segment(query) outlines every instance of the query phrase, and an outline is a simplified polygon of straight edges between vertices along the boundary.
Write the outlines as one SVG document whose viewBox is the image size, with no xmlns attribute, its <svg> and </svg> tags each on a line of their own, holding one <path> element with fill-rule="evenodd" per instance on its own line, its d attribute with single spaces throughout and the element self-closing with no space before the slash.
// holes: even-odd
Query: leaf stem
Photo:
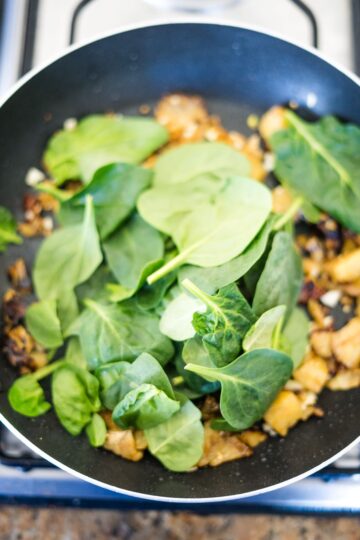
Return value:
<svg viewBox="0 0 360 540">
<path fill-rule="evenodd" d="M 62 359 L 59 360 L 54 362 L 39 369 L 30 375 L 36 380 L 37 381 L 38 381 L 48 376 L 66 362 Z"/>
<path fill-rule="evenodd" d="M 154 272 L 147 277 L 147 283 L 150 285 L 154 284 L 157 281 L 174 270 L 175 269 L 180 266 L 185 262 L 187 256 L 187 252 L 186 251 L 179 253 L 175 258 L 171 259 L 164 265 Z"/>
<path fill-rule="evenodd" d="M 292 203 L 290 207 L 287 209 L 285 213 L 281 215 L 274 225 L 273 228 L 274 231 L 278 231 L 286 225 L 296 214 L 301 207 L 304 201 L 305 200 L 301 197 L 297 197 Z"/>
</svg>

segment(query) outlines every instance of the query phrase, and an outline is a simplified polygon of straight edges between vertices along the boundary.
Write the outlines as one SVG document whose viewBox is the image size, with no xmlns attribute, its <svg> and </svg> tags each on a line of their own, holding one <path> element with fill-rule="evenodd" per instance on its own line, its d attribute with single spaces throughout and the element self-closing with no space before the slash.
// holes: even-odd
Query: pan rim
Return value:
<svg viewBox="0 0 360 540">
<path fill-rule="evenodd" d="M 208 17 L 194 18 L 189 17 L 175 21 L 164 18 L 154 20 L 149 23 L 123 25 L 113 31 L 100 33 L 93 38 L 73 45 L 61 53 L 55 55 L 49 60 L 41 64 L 19 79 L 0 99 L 0 108 L 30 80 L 55 62 L 77 50 L 112 36 L 144 28 L 172 25 L 184 25 L 188 24 L 202 25 L 223 26 L 251 31 L 251 32 L 263 34 L 296 47 L 312 54 L 342 73 L 360 88 L 360 78 L 348 69 L 331 60 L 325 55 L 313 47 L 301 44 L 295 41 L 287 39 L 275 32 L 268 31 L 260 26 L 237 24 L 229 20 L 218 19 L 214 20 Z M 195 504 L 224 502 L 242 499 L 271 492 L 290 485 L 307 477 L 319 471 L 341 457 L 360 442 L 360 435 L 353 441 L 337 453 L 318 465 L 296 476 L 279 483 L 256 490 L 234 495 L 195 498 L 187 497 L 182 498 L 153 495 L 132 491 L 102 482 L 77 471 L 57 460 L 39 448 L 12 425 L 0 411 L 0 420 L 19 440 L 36 453 L 57 467 L 74 476 L 98 487 L 131 497 L 139 498 L 151 501 L 157 501 L 187 504 Z"/>
<path fill-rule="evenodd" d="M 343 449 L 320 464 L 296 476 L 273 485 L 239 494 L 214 497 L 200 497 L 195 498 L 187 497 L 182 498 L 153 495 L 129 490 L 108 484 L 79 472 L 57 460 L 39 448 L 12 425 L 0 411 L 0 421 L 24 444 L 38 455 L 69 474 L 98 487 L 131 497 L 154 501 L 188 504 L 202 504 L 222 502 L 238 500 L 264 494 L 289 486 L 314 474 L 340 458 L 355 446 L 360 443 L 360 435 Z"/>
</svg>

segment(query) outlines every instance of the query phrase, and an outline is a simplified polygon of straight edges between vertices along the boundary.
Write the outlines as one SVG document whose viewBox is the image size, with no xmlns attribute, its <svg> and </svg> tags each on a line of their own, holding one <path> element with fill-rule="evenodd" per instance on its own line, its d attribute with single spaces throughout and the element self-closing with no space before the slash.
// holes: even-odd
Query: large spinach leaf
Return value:
<svg viewBox="0 0 360 540">
<path fill-rule="evenodd" d="M 359 211 L 360 203 L 360 128 L 351 124 L 343 124 L 333 117 L 325 117 L 317 122 L 309 123 L 303 120 L 292 111 L 286 111 L 285 116 L 289 125 L 287 129 L 274 133 L 270 140 L 271 145 L 276 155 L 275 173 L 281 181 L 320 208 L 326 211 L 345 226 L 360 233 L 360 215 Z"/>
<path fill-rule="evenodd" d="M 90 195 L 93 199 L 96 223 L 101 238 L 107 238 L 131 213 L 135 207 L 138 196 L 143 191 L 150 185 L 152 175 L 151 171 L 134 165 L 117 163 L 105 166 L 96 171 L 90 183 L 72 197 L 61 204 L 59 215 L 59 220 L 62 225 L 68 225 L 80 222 L 83 215 L 83 210 L 86 203 L 86 198 Z"/>
<path fill-rule="evenodd" d="M 147 223 L 138 215 L 134 215 L 123 227 L 113 233 L 103 244 L 106 259 L 111 271 L 116 278 L 119 284 L 109 285 L 108 288 L 112 294 L 111 300 L 116 301 L 121 301 L 132 296 L 145 282 L 148 275 L 157 269 L 163 263 L 164 249 L 164 243 L 161 234 Z"/>
<path fill-rule="evenodd" d="M 237 281 L 249 271 L 259 259 L 265 251 L 272 228 L 274 220 L 270 217 L 254 239 L 241 254 L 224 264 L 219 266 L 204 268 L 197 266 L 187 265 L 179 269 L 178 276 L 178 280 L 180 284 L 184 279 L 188 279 L 208 294 L 212 294 L 223 287 Z"/>
<path fill-rule="evenodd" d="M 301 258 L 295 248 L 292 236 L 288 232 L 280 231 L 274 237 L 271 249 L 269 254 L 263 271 L 257 283 L 252 307 L 255 313 L 259 316 L 266 311 L 278 305 L 285 305 L 287 309 L 287 317 L 291 313 L 296 304 L 302 283 L 303 274 Z"/>
<path fill-rule="evenodd" d="M 18 236 L 16 232 L 17 226 L 16 222 L 11 213 L 5 208 L 0 206 L 0 252 L 4 251 L 9 243 L 19 244 L 22 243 L 22 239 Z"/>
<path fill-rule="evenodd" d="M 35 262 L 33 276 L 36 293 L 40 299 L 52 299 L 61 297 L 64 292 L 71 290 L 77 285 L 89 278 L 102 261 L 102 255 L 95 220 L 92 198 L 88 196 L 86 203 L 84 218 L 82 223 L 56 231 L 44 241 L 39 250 Z"/>
<path fill-rule="evenodd" d="M 222 178 L 236 174 L 243 176 L 248 176 L 250 172 L 250 164 L 246 157 L 224 143 L 209 142 L 194 143 L 184 144 L 168 151 L 164 153 L 157 159 L 154 170 L 154 185 L 171 184 L 183 183 L 198 177 L 206 177 L 209 175 Z"/>
<path fill-rule="evenodd" d="M 113 412 L 112 417 L 115 423 L 124 429 L 131 427 L 135 427 L 139 429 L 148 429 L 157 426 L 172 416 L 180 407 L 180 403 L 173 399 L 169 398 L 165 392 L 150 384 L 143 384 L 127 393 L 125 397 L 118 403 Z"/>
<path fill-rule="evenodd" d="M 118 162 L 139 163 L 161 146 L 168 140 L 167 131 L 154 120 L 144 118 L 100 115 L 91 115 L 81 120 L 74 129 L 70 131 L 62 130 L 53 135 L 49 141 L 43 159 L 46 167 L 59 184 L 69 179 L 81 179 L 88 182 L 96 170 L 105 165 Z"/>
<path fill-rule="evenodd" d="M 55 371 L 52 378 L 52 397 L 55 411 L 58 418 L 63 427 L 72 435 L 78 435 L 83 429 L 92 419 L 92 414 L 100 410 L 101 404 L 99 397 L 99 383 L 96 377 L 91 374 L 86 370 L 79 367 L 73 364 L 65 364 Z"/>
<path fill-rule="evenodd" d="M 179 251 L 178 255 L 147 278 L 150 284 L 184 263 L 189 263 L 204 267 L 210 267 L 220 265 L 229 261 L 244 251 L 257 234 L 265 222 L 271 210 L 271 195 L 269 189 L 258 182 L 249 179 L 234 176 L 223 181 L 215 183 L 215 187 L 208 191 L 209 183 L 202 181 L 200 188 L 197 180 L 180 186 L 154 188 L 143 193 L 138 200 L 138 208 L 144 219 L 160 230 L 170 233 Z M 158 212 L 160 206 L 162 213 Z"/>
<path fill-rule="evenodd" d="M 27 309 L 25 319 L 27 328 L 36 341 L 48 349 L 55 349 L 61 346 L 63 342 L 63 340 L 59 318 L 57 312 L 57 300 L 45 300 L 33 304 Z"/>
<path fill-rule="evenodd" d="M 180 410 L 164 422 L 153 428 L 145 429 L 145 436 L 148 443 L 149 450 L 164 466 L 170 470 L 179 472 L 188 470 L 198 462 L 203 452 L 204 434 L 204 430 L 201 420 L 201 414 L 199 409 L 190 401 L 182 395 L 175 396 L 180 400 L 181 406 Z"/>
<path fill-rule="evenodd" d="M 143 351 L 153 355 L 164 365 L 173 356 L 174 350 L 172 343 L 166 336 L 162 335 L 159 329 L 159 320 L 157 316 L 149 312 L 145 312 L 137 307 L 135 303 L 109 304 L 111 305 L 101 304 L 93 300 L 88 299 L 84 301 L 86 308 L 69 329 L 68 335 L 79 335 L 82 349 L 91 370 L 96 368 L 102 364 L 117 360 L 134 361 Z"/>
<path fill-rule="evenodd" d="M 188 280 L 184 280 L 183 286 L 206 305 L 207 309 L 204 313 L 195 313 L 193 319 L 193 325 L 198 335 L 201 336 L 204 345 L 208 351 L 213 362 L 218 366 L 223 366 L 233 361 L 238 355 L 240 351 L 242 340 L 254 322 L 255 324 L 256 318 L 248 303 L 235 284 L 229 285 L 220 289 L 216 295 L 212 296 L 206 294 Z"/>
<path fill-rule="evenodd" d="M 246 429 L 260 419 L 291 375 L 293 368 L 292 360 L 286 355 L 272 349 L 256 349 L 241 356 L 228 365 L 221 368 L 212 368 L 194 364 L 187 364 L 186 368 L 211 381 L 219 381 L 221 385 L 220 409 L 223 417 L 230 425 L 239 430 Z"/>
</svg>

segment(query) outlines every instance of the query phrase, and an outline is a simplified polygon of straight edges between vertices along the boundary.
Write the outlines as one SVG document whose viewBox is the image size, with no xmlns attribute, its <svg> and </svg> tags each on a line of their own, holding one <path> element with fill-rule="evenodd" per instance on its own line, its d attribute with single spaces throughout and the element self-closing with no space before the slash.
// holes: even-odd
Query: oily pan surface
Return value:
<svg viewBox="0 0 360 540">
<path fill-rule="evenodd" d="M 274 103 L 282 103 L 295 98 L 304 105 L 308 92 L 315 92 L 319 97 L 315 112 L 319 114 L 333 113 L 345 119 L 360 122 L 359 91 L 355 83 L 321 60 L 302 50 L 273 38 L 249 31 L 213 25 L 186 24 L 141 29 L 111 37 L 78 50 L 47 68 L 18 91 L 0 110 L 0 202 L 20 217 L 25 174 L 29 167 L 38 164 L 46 139 L 68 117 L 111 110 L 134 114 L 141 103 L 153 103 L 166 92 L 179 90 L 204 96 L 211 111 L 219 115 L 227 128 L 246 132 L 245 119 L 249 113 L 260 113 Z M 239 495 L 286 481 L 320 465 L 352 442 L 359 435 L 357 414 L 360 404 L 360 391 L 334 392 L 324 391 L 318 403 L 326 410 L 325 417 L 299 424 L 285 439 L 272 438 L 256 449 L 252 458 L 225 464 L 220 468 L 199 470 L 194 473 L 177 474 L 167 471 L 153 458 L 148 456 L 140 463 L 127 462 L 103 450 L 90 448 L 85 437 L 71 438 L 58 423 L 53 412 L 35 419 L 24 418 L 10 410 L 5 393 L 17 374 L 0 358 L 0 411 L 17 430 L 52 458 L 72 469 L 109 486 L 147 495 L 190 499 Z M 18 256 L 24 256 L 30 268 L 38 241 L 27 241 L 26 247 L 14 247 L 1 257 L 1 293 L 7 288 L 4 269 Z M 290 69 L 295 61 L 298 70 Z"/>
</svg>

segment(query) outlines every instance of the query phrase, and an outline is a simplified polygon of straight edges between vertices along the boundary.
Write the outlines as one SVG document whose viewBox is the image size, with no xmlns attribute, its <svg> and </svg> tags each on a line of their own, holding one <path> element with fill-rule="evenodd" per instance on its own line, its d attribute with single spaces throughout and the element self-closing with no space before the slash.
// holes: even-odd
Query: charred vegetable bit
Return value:
<svg viewBox="0 0 360 540">
<path fill-rule="evenodd" d="M 336 391 L 360 388 L 360 164 L 359 160 L 360 128 L 329 117 L 308 123 L 291 110 L 275 105 L 261 117 L 249 115 L 248 127 L 254 131 L 250 137 L 226 129 L 219 118 L 209 113 L 203 98 L 176 93 L 162 98 L 155 108 L 154 119 L 107 114 L 69 120 L 49 139 L 42 159 L 48 174 L 32 167 L 26 176 L 26 184 L 36 190 L 24 196 L 24 219 L 18 226 L 9 211 L 0 207 L 0 251 L 21 240 L 16 231 L 26 237 L 45 236 L 32 266 L 35 297 L 24 259 L 14 259 L 7 271 L 10 287 L 3 295 L 3 356 L 20 373 L 8 390 L 8 400 L 16 412 L 35 419 L 53 408 L 62 428 L 75 437 L 83 434 L 94 449 L 102 448 L 124 459 L 137 462 L 148 452 L 171 471 L 184 472 L 249 457 L 271 436 L 285 437 L 297 424 L 327 414 L 316 403 L 324 387 Z M 144 116 L 152 110 L 144 104 L 138 110 Z M 268 171 L 274 173 L 271 182 L 263 183 Z"/>
</svg>

